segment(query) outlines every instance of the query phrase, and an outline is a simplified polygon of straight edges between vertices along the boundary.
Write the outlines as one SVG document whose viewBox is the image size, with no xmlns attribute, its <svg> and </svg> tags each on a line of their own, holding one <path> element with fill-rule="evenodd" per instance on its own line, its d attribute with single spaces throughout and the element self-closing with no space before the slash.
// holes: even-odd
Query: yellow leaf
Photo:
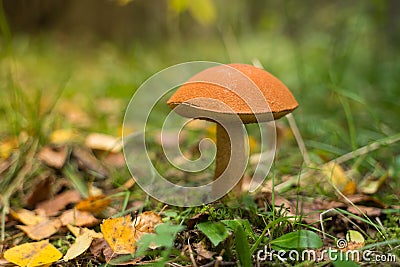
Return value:
<svg viewBox="0 0 400 267">
<path fill-rule="evenodd" d="M 356 191 L 356 185 L 354 181 L 345 173 L 341 166 L 333 162 L 326 164 L 322 167 L 322 172 L 333 184 L 336 187 L 345 195 L 353 195 Z"/>
<path fill-rule="evenodd" d="M 105 239 L 109 245 L 112 250 L 117 254 L 131 254 L 135 252 L 135 237 L 134 239 L 135 230 L 132 225 L 131 215 L 128 215 L 124 217 L 114 218 L 104 220 L 100 227 Z"/>
<path fill-rule="evenodd" d="M 11 152 L 15 149 L 18 148 L 18 139 L 17 137 L 13 137 L 6 140 L 0 144 L 0 156 L 5 159 L 6 159 L 10 156 Z"/>
<path fill-rule="evenodd" d="M 93 213 L 99 213 L 109 206 L 111 202 L 110 198 L 104 195 L 99 195 L 97 196 L 93 196 L 81 201 L 76 205 L 76 209 L 83 211 L 87 211 Z"/>
<path fill-rule="evenodd" d="M 41 266 L 46 264 L 50 264 L 57 261 L 62 257 L 62 253 L 57 250 L 54 246 L 50 244 L 48 240 L 42 240 L 44 241 L 27 243 L 12 248 L 8 250 L 4 254 L 4 258 L 9 261 L 19 266 L 24 267 L 30 267 Z"/>
<path fill-rule="evenodd" d="M 50 134 L 50 142 L 54 144 L 63 144 L 73 142 L 77 140 L 78 139 L 78 135 L 74 130 L 70 129 L 58 129 L 60 130 L 56 130 Z"/>
<path fill-rule="evenodd" d="M 35 225 L 45 221 L 49 219 L 48 218 L 43 216 L 38 215 L 33 211 L 28 210 L 24 209 L 20 209 L 16 211 L 11 210 L 10 214 L 16 219 L 26 225 Z"/>
</svg>

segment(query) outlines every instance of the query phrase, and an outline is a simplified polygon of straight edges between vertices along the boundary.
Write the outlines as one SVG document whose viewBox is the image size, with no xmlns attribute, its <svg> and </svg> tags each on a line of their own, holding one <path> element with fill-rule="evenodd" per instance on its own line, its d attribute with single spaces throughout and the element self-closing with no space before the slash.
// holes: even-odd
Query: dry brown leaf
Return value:
<svg viewBox="0 0 400 267">
<path fill-rule="evenodd" d="M 198 243 L 194 243 L 193 245 L 195 252 L 196 250 L 197 256 L 197 260 L 199 261 L 201 261 L 205 259 L 209 260 L 214 258 L 212 257 L 217 253 L 207 250 L 205 245 L 204 242 L 200 242 Z"/>
<path fill-rule="evenodd" d="M 96 259 L 100 259 L 104 257 L 103 256 L 110 260 L 110 257 L 107 258 L 106 256 L 107 252 L 103 252 L 108 250 L 112 253 L 110 255 L 114 254 L 108 244 L 104 238 L 97 238 L 93 240 L 91 245 L 90 248 L 90 252 L 92 256 L 92 258 Z"/>
<path fill-rule="evenodd" d="M 143 234 L 150 233 L 154 233 L 155 231 L 155 226 L 163 222 L 161 216 L 151 211 L 146 211 L 137 216 L 134 220 L 132 224 L 134 226 L 135 230 L 135 240 L 139 240 Z"/>
<path fill-rule="evenodd" d="M 97 133 L 92 133 L 87 136 L 85 141 L 85 145 L 90 148 L 94 150 L 98 150 L 107 151 L 114 153 L 119 153 L 122 149 L 122 140 L 119 138 L 114 137 L 109 135 Z"/>
<path fill-rule="evenodd" d="M 73 148 L 72 152 L 73 156 L 77 159 L 79 167 L 82 169 L 94 171 L 103 177 L 107 177 L 109 173 L 108 172 L 108 171 L 94 155 L 91 150 L 85 147 L 81 147 L 77 146 Z"/>
<path fill-rule="evenodd" d="M 42 240 L 44 241 L 27 243 L 12 248 L 8 250 L 4 253 L 4 257 L 9 261 L 19 266 L 30 267 L 42 266 L 50 264 L 60 259 L 62 255 L 54 246 L 50 244 L 48 240 Z"/>
<path fill-rule="evenodd" d="M 33 211 L 28 210 L 24 209 L 20 209 L 16 211 L 11 210 L 11 212 L 10 213 L 13 218 L 23 223 L 24 224 L 29 226 L 36 225 L 43 222 L 48 220 L 48 218 L 37 214 Z"/>
<path fill-rule="evenodd" d="M 125 166 L 126 165 L 125 158 L 123 154 L 124 153 L 118 152 L 120 153 L 106 153 L 108 154 L 104 157 L 103 162 L 106 166 L 109 166 L 117 168 L 121 168 Z"/>
<path fill-rule="evenodd" d="M 81 201 L 76 205 L 76 209 L 83 211 L 87 211 L 93 213 L 99 213 L 109 206 L 111 202 L 111 199 L 107 196 L 103 195 L 99 195 L 97 196 L 93 196 Z"/>
<path fill-rule="evenodd" d="M 105 239 L 115 254 L 130 254 L 134 253 L 136 249 L 135 244 L 136 241 L 134 237 L 135 234 L 135 230 L 132 225 L 131 216 L 127 214 L 127 216 L 117 218 L 113 218 L 104 220 L 100 227 Z"/>
<path fill-rule="evenodd" d="M 75 125 L 82 127 L 86 127 L 90 124 L 91 120 L 89 116 L 86 112 L 82 110 L 82 106 L 76 102 L 74 101 L 61 101 L 57 107 L 58 111 L 66 118 L 66 120 Z"/>
<path fill-rule="evenodd" d="M 54 183 L 55 179 L 54 175 L 47 173 L 49 172 L 44 172 L 39 178 L 38 176 L 38 181 L 34 186 L 32 190 L 28 196 L 27 195 L 26 204 L 27 206 L 32 207 L 39 203 L 47 200 L 50 198 L 52 189 L 52 184 Z"/>
<path fill-rule="evenodd" d="M 366 214 L 368 216 L 373 217 L 377 217 L 381 215 L 382 214 L 382 210 L 381 208 L 373 207 L 368 207 L 360 205 L 357 205 L 357 208 L 353 206 L 350 206 L 346 209 L 350 212 L 356 215 L 362 216 L 363 215 L 362 213 Z"/>
<path fill-rule="evenodd" d="M 99 223 L 99 220 L 92 215 L 91 213 L 84 211 L 80 211 L 75 209 L 71 209 L 64 212 L 63 212 L 59 218 L 61 221 L 63 226 L 65 226 L 69 224 L 76 226 L 86 226 L 88 227 L 96 225 Z"/>
<path fill-rule="evenodd" d="M 78 191 L 74 190 L 70 190 L 62 193 L 56 196 L 52 199 L 42 202 L 37 205 L 37 210 L 42 210 L 48 216 L 53 216 L 59 213 L 59 211 L 65 209 L 68 204 L 72 204 L 77 202 L 81 200 L 81 198 Z"/>
<path fill-rule="evenodd" d="M 354 204 L 368 206 L 384 208 L 386 208 L 386 206 L 384 203 L 373 197 L 368 195 L 357 194 L 357 195 L 348 196 L 347 199 L 353 203 Z"/>
<path fill-rule="evenodd" d="M 23 231 L 33 240 L 38 240 L 36 241 L 42 240 L 51 236 L 57 232 L 60 228 L 62 226 L 60 220 L 56 219 L 54 220 L 47 220 L 35 225 L 26 225 L 28 226 L 17 225 L 17 228 L 21 229 Z"/>
<path fill-rule="evenodd" d="M 64 165 L 66 161 L 68 153 L 68 150 L 66 146 L 53 147 L 49 146 L 44 146 L 38 153 L 37 157 L 47 165 L 56 169 L 61 169 Z"/>
</svg>

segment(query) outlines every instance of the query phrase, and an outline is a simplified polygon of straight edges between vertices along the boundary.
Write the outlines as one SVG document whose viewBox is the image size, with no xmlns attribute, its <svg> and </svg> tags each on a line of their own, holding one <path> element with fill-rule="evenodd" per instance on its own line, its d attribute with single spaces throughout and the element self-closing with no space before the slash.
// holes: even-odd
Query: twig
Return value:
<svg viewBox="0 0 400 267">
<path fill-rule="evenodd" d="M 193 251 L 190 244 L 190 237 L 188 240 L 188 244 L 189 256 L 192 263 L 192 266 L 194 267 L 198 267 L 198 266 L 195 260 Z"/>
<path fill-rule="evenodd" d="M 400 133 L 394 135 L 381 139 L 380 139 L 370 144 L 360 148 L 356 150 L 343 155 L 333 160 L 331 160 L 331 162 L 335 162 L 338 164 L 340 164 L 347 161 L 359 156 L 363 155 L 378 149 L 383 146 L 389 145 L 397 142 L 400 141 Z"/>
</svg>

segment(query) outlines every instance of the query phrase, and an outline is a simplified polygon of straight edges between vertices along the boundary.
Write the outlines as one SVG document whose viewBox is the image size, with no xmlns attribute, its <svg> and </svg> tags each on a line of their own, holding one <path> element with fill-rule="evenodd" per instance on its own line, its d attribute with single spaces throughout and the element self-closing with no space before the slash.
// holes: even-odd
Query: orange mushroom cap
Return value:
<svg viewBox="0 0 400 267">
<path fill-rule="evenodd" d="M 187 107 L 178 112 L 181 116 L 191 117 L 208 118 L 207 113 L 217 114 L 227 118 L 238 115 L 241 120 L 245 123 L 252 123 L 266 121 L 273 119 L 277 119 L 291 112 L 298 107 L 298 103 L 287 87 L 273 75 L 266 71 L 247 64 L 229 64 L 209 68 L 200 72 L 192 77 L 175 92 L 166 103 L 173 109 L 179 105 Z M 253 91 L 256 89 L 260 91 Z"/>
</svg>

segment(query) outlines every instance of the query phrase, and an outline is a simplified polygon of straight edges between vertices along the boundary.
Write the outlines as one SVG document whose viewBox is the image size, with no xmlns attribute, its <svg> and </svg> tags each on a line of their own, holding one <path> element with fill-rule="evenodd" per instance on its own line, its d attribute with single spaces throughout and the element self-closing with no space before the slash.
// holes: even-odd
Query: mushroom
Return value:
<svg viewBox="0 0 400 267">
<path fill-rule="evenodd" d="M 243 124 L 265 122 L 278 119 L 291 112 L 299 106 L 297 102 L 287 87 L 279 80 L 267 71 L 245 64 L 229 64 L 212 67 L 202 71 L 193 76 L 174 93 L 167 102 L 169 107 L 182 116 L 190 118 L 203 119 L 216 122 L 217 127 L 216 134 L 216 162 L 214 178 L 215 183 L 219 177 L 237 175 L 237 171 L 244 170 L 246 165 L 243 132 Z M 220 193 L 227 187 L 226 183 L 213 186 L 213 193 Z M 242 178 L 235 188 L 241 188 Z"/>
</svg>

